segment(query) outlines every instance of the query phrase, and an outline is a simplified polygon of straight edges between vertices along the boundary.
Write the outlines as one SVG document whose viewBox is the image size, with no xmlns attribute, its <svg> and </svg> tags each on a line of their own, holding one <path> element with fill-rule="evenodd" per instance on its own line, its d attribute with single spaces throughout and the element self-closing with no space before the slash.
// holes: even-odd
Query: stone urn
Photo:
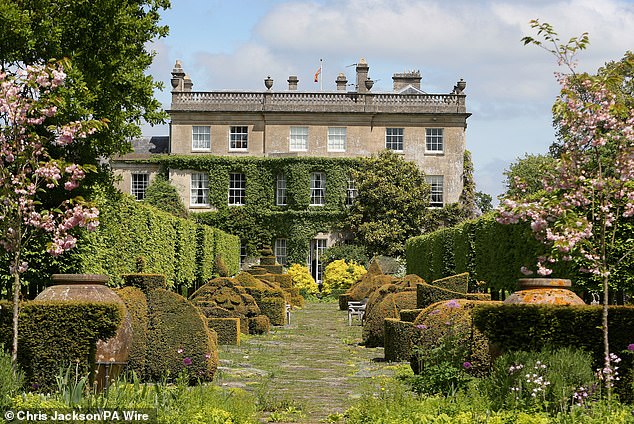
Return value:
<svg viewBox="0 0 634 424">
<path fill-rule="evenodd" d="M 105 275 L 87 274 L 52 274 L 53 283 L 38 295 L 34 300 L 43 301 L 80 301 L 114 303 L 124 306 L 125 314 L 123 321 L 120 325 L 114 337 L 104 341 L 100 339 L 97 343 L 95 358 L 98 368 L 108 363 L 107 367 L 113 366 L 110 372 L 110 377 L 115 378 L 115 364 L 119 370 L 127 362 L 132 341 L 132 331 L 131 318 L 122 299 L 111 289 L 106 286 L 109 277 Z"/>
<path fill-rule="evenodd" d="M 564 305 L 585 305 L 584 301 L 569 289 L 571 286 L 571 280 L 567 279 L 549 278 L 527 278 L 518 280 L 518 290 L 514 292 L 504 300 L 503 304 L 541 304 Z"/>
</svg>

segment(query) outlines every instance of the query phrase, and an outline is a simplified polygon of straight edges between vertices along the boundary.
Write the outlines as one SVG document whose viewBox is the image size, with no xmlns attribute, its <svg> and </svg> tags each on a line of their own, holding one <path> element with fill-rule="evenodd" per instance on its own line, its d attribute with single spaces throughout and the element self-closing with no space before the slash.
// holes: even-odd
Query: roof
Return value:
<svg viewBox="0 0 634 424">
<path fill-rule="evenodd" d="M 146 158 L 154 154 L 169 153 L 169 136 L 141 136 L 131 140 L 131 145 L 133 152 L 120 156 L 116 159 L 141 159 Z"/>
</svg>

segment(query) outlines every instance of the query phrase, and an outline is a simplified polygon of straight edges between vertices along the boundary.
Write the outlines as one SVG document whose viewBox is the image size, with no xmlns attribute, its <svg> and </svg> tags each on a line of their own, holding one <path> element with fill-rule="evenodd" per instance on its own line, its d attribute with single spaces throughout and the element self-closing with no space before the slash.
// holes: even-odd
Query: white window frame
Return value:
<svg viewBox="0 0 634 424">
<path fill-rule="evenodd" d="M 229 133 L 229 151 L 248 151 L 248 145 L 249 131 L 248 126 L 242 125 L 236 126 L 230 126 Z"/>
<path fill-rule="evenodd" d="M 289 151 L 308 151 L 308 127 L 290 127 L 289 144 Z"/>
<path fill-rule="evenodd" d="M 310 174 L 310 187 L 311 191 L 310 206 L 324 206 L 326 201 L 326 174 L 323 172 L 314 172 Z"/>
<path fill-rule="evenodd" d="M 211 137 L 210 126 L 201 126 L 193 125 L 192 128 L 192 151 L 211 151 Z"/>
<path fill-rule="evenodd" d="M 228 204 L 230 206 L 241 206 L 245 205 L 246 201 L 246 175 L 243 173 L 239 173 L 230 173 L 229 176 Z"/>
<path fill-rule="evenodd" d="M 192 173 L 190 177 L 190 206 L 195 207 L 207 207 L 210 205 L 209 200 L 209 177 L 207 173 Z"/>
<path fill-rule="evenodd" d="M 386 128 L 385 147 L 386 149 L 391 150 L 397 152 L 403 152 L 404 146 L 404 128 Z M 400 146 L 400 150 L 399 148 L 394 148 L 395 144 L 398 147 Z"/>
<path fill-rule="evenodd" d="M 149 185 L 149 174 L 141 172 L 136 172 L 131 174 L 131 194 L 135 199 L 136 201 L 140 201 L 144 200 L 147 188 Z M 141 179 L 144 181 L 134 181 L 138 177 L 145 177 Z"/>
<path fill-rule="evenodd" d="M 349 177 L 347 181 L 346 198 L 346 206 L 352 206 L 356 197 L 357 197 L 358 191 L 356 188 L 356 181 L 351 177 Z"/>
<path fill-rule="evenodd" d="M 431 186 L 430 199 L 430 208 L 440 208 L 444 206 L 444 175 L 429 175 L 425 177 L 427 183 Z"/>
<path fill-rule="evenodd" d="M 286 266 L 287 264 L 287 238 L 276 238 L 274 245 L 274 250 L 277 263 Z"/>
<path fill-rule="evenodd" d="M 444 154 L 444 128 L 426 128 L 425 147 L 425 153 L 430 154 Z"/>
<path fill-rule="evenodd" d="M 276 206 L 287 206 L 288 202 L 287 195 L 287 185 L 286 178 L 285 174 L 281 173 L 276 178 Z"/>
<path fill-rule="evenodd" d="M 345 152 L 347 143 L 347 127 L 328 127 L 327 148 L 327 152 Z"/>
</svg>

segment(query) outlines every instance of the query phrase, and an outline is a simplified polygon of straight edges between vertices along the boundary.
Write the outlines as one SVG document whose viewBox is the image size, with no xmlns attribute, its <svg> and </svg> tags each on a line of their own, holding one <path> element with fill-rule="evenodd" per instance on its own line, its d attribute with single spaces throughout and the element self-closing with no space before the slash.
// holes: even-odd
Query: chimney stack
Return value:
<svg viewBox="0 0 634 424">
<path fill-rule="evenodd" d="M 357 92 L 364 93 L 368 91 L 366 87 L 366 80 L 368 79 L 368 75 L 369 67 L 365 59 L 361 58 L 358 63 L 356 69 L 356 80 Z"/>
<path fill-rule="evenodd" d="M 184 86 L 183 82 L 186 75 L 182 67 L 180 60 L 177 60 L 173 69 L 171 73 L 172 75 L 171 82 L 172 88 L 172 92 L 177 92 L 184 91 Z"/>
<path fill-rule="evenodd" d="M 297 90 L 299 81 L 297 76 L 293 75 L 290 75 L 287 81 L 288 83 L 288 90 L 293 91 Z"/>
<path fill-rule="evenodd" d="M 347 79 L 344 73 L 339 73 L 339 74 L 336 79 L 336 86 L 338 91 L 346 91 L 347 87 Z"/>
<path fill-rule="evenodd" d="M 394 92 L 398 92 L 410 85 L 416 89 L 420 90 L 420 82 L 422 78 L 419 70 L 415 71 L 412 71 L 400 73 L 395 73 L 392 78 L 393 80 L 393 86 Z"/>
</svg>

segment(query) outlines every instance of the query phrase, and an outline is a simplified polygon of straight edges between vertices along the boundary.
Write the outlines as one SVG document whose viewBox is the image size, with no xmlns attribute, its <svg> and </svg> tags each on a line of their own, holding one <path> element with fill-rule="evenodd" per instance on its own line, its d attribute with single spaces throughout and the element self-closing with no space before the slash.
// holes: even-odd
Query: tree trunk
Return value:
<svg viewBox="0 0 634 424">
<path fill-rule="evenodd" d="M 610 355 L 608 333 L 608 298 L 609 300 L 608 291 L 608 275 L 604 275 L 603 284 L 603 289 L 604 293 L 603 300 L 602 326 L 603 332 L 604 356 L 605 360 L 604 371 L 609 372 L 611 371 Z M 611 372 L 609 375 L 604 372 L 604 376 L 606 379 L 607 401 L 611 402 L 611 396 L 613 380 L 610 379 L 614 377 Z"/>
<path fill-rule="evenodd" d="M 14 266 L 14 271 L 13 278 L 14 276 L 13 291 L 13 336 L 12 359 L 14 367 L 16 366 L 17 362 L 18 340 L 18 328 L 19 306 L 21 288 L 20 283 L 20 277 L 19 272 L 17 266 Z"/>
</svg>

